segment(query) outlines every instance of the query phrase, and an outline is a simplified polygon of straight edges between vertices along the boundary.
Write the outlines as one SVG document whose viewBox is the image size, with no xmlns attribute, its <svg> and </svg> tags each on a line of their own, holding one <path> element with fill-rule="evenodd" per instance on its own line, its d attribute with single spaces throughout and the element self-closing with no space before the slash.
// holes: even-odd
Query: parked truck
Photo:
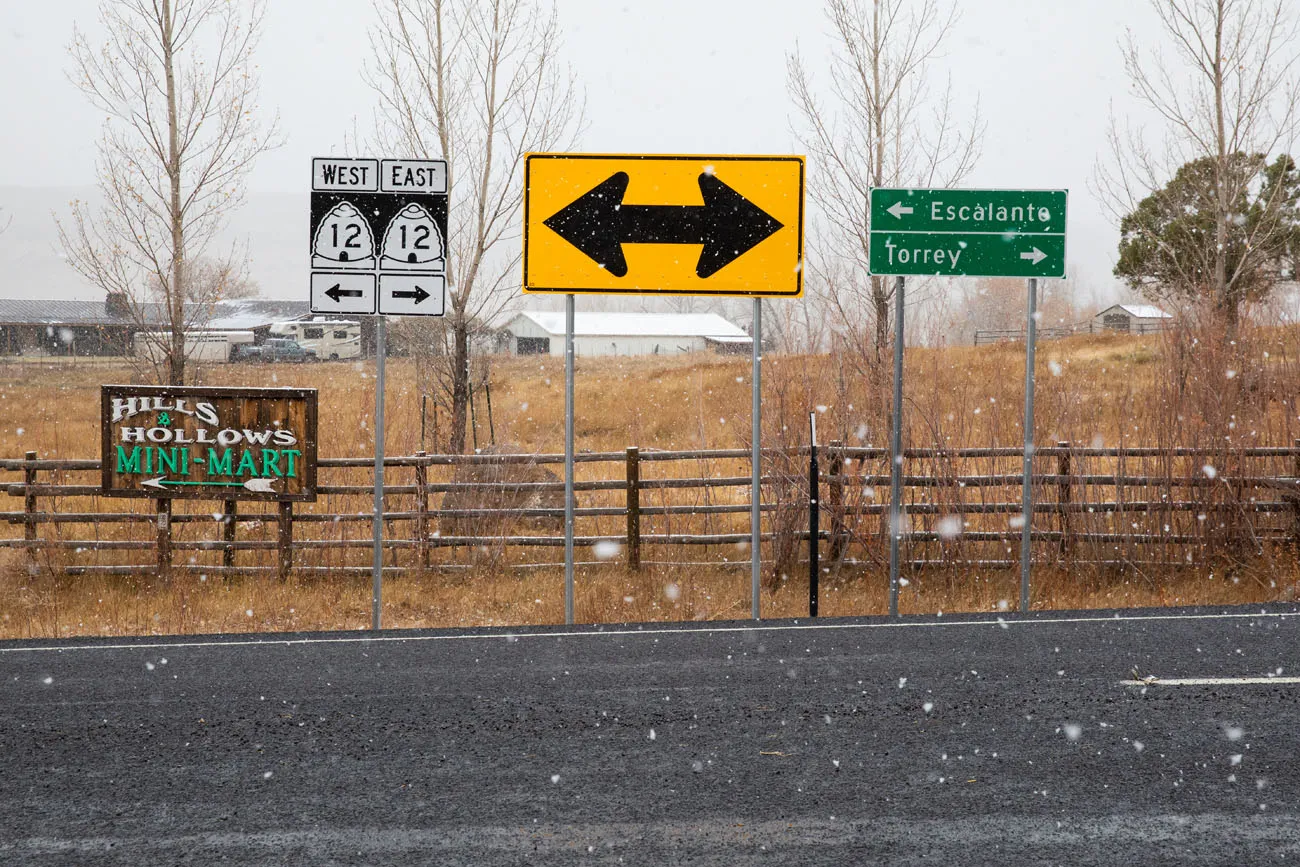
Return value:
<svg viewBox="0 0 1300 867">
<path fill-rule="evenodd" d="M 318 360 L 317 352 L 303 347 L 293 340 L 285 338 L 276 338 L 272 337 L 259 344 L 243 346 L 234 356 L 234 360 L 245 362 L 280 363 L 295 363 L 314 362 Z"/>
</svg>

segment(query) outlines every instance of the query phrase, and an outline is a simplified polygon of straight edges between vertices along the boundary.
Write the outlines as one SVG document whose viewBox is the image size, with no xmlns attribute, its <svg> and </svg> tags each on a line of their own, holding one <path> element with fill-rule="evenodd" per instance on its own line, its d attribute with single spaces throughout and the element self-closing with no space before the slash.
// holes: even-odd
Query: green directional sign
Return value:
<svg viewBox="0 0 1300 867">
<path fill-rule="evenodd" d="M 1065 277 L 1066 190 L 995 190 L 874 188 L 870 197 L 870 271 L 877 275 Z"/>
</svg>

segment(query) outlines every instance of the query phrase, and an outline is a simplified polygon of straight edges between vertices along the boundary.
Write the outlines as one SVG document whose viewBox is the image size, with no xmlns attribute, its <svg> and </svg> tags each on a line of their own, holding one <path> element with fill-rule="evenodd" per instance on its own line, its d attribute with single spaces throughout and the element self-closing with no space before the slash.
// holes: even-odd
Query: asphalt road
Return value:
<svg viewBox="0 0 1300 867">
<path fill-rule="evenodd" d="M 1101 613 L 1004 619 L 958 618 L 781 622 L 482 633 L 433 632 L 26 644 L 0 643 L 0 865 L 303 864 L 933 864 L 974 865 L 1259 864 L 1300 859 L 1300 677 L 1300 609 Z M 1144 687 L 1127 682 L 1133 667 L 1160 679 Z M 1250 681 L 1168 683 L 1173 678 L 1243 678 Z"/>
</svg>

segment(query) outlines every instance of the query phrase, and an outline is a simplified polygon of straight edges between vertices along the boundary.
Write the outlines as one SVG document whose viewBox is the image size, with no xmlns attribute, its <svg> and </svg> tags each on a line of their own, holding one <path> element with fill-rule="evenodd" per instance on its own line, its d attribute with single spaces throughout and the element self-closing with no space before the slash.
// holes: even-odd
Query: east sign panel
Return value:
<svg viewBox="0 0 1300 867">
<path fill-rule="evenodd" d="M 317 392 L 313 389 L 275 388 L 162 387 L 107 385 L 101 388 L 102 420 L 102 488 L 104 495 L 130 497 L 310 501 L 316 498 L 317 460 Z"/>
<path fill-rule="evenodd" d="M 996 190 L 875 188 L 870 195 L 870 271 L 877 275 L 898 275 L 1041 277 L 1065 277 L 1066 190 Z"/>
<path fill-rule="evenodd" d="M 798 297 L 802 294 L 804 159 L 798 156 L 757 156 L 530 154 L 525 157 L 524 292 L 537 293 L 657 294 Z"/>
</svg>

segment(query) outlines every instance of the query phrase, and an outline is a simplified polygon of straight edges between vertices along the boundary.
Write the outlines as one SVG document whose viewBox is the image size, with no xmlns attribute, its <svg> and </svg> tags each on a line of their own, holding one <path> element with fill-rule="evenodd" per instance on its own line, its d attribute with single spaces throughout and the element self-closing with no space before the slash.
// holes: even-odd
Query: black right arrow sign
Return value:
<svg viewBox="0 0 1300 867">
<path fill-rule="evenodd" d="M 782 228 L 783 224 L 710 173 L 699 174 L 698 181 L 704 205 L 627 205 L 622 202 L 630 180 L 628 173 L 619 171 L 544 221 L 545 225 L 618 278 L 626 276 L 628 268 L 621 245 L 629 243 L 654 244 L 704 244 L 695 270 L 698 277 L 708 278 Z"/>
<path fill-rule="evenodd" d="M 423 301 L 431 297 L 431 294 L 417 284 L 413 290 L 395 290 L 391 293 L 394 299 L 413 299 L 415 304 L 419 304 Z"/>
</svg>

